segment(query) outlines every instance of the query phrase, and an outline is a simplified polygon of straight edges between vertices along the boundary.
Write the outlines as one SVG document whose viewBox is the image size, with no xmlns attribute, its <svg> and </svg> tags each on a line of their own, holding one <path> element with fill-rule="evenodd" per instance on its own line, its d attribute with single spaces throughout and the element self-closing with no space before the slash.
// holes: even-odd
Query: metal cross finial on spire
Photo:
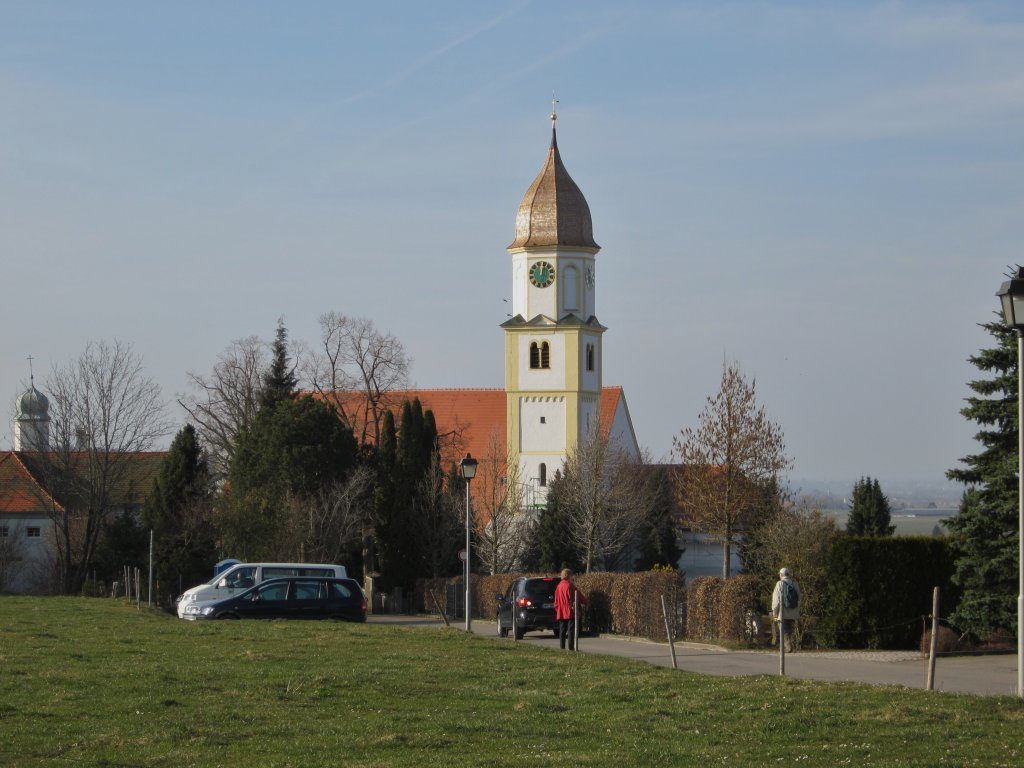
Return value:
<svg viewBox="0 0 1024 768">
<path fill-rule="evenodd" d="M 30 383 L 34 386 L 34 375 L 32 365 L 33 358 L 30 354 L 27 358 L 30 366 Z"/>
<path fill-rule="evenodd" d="M 554 91 L 551 99 L 552 107 L 551 119 L 553 123 L 557 120 L 557 110 L 556 106 L 559 101 L 555 96 Z"/>
</svg>

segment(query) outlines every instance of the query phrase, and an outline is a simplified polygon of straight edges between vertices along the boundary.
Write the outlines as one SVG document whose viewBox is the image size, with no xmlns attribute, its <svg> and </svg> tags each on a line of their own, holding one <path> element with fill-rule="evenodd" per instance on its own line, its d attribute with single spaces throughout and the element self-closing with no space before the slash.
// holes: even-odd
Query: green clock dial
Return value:
<svg viewBox="0 0 1024 768">
<path fill-rule="evenodd" d="M 545 288 L 553 283 L 555 276 L 555 272 L 554 268 L 550 263 L 543 261 L 539 261 L 534 263 L 530 266 L 529 273 L 530 280 L 533 285 L 540 288 Z"/>
</svg>

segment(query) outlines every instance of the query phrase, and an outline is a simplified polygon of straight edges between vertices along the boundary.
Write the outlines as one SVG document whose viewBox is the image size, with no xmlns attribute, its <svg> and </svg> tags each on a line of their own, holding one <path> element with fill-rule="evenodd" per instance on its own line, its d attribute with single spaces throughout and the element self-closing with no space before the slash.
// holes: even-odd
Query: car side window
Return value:
<svg viewBox="0 0 1024 768">
<path fill-rule="evenodd" d="M 255 567 L 250 567 L 246 568 L 241 568 L 235 571 L 226 578 L 224 584 L 230 588 L 247 588 L 253 586 L 255 575 Z"/>
<path fill-rule="evenodd" d="M 332 586 L 333 596 L 337 598 L 347 598 L 351 597 L 351 591 L 344 585 L 340 583 L 333 583 Z"/>
<path fill-rule="evenodd" d="M 320 582 L 316 581 L 300 581 L 294 583 L 293 599 L 298 600 L 315 600 L 319 599 L 320 593 Z"/>
<path fill-rule="evenodd" d="M 286 599 L 287 593 L 287 583 L 273 584 L 264 586 L 258 590 L 261 600 L 266 600 L 273 601 Z"/>
</svg>

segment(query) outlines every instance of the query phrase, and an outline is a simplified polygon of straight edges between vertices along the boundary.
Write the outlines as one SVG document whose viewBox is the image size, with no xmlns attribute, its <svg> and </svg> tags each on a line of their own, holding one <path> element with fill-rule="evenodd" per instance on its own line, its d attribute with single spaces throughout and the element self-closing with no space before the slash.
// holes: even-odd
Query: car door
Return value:
<svg viewBox="0 0 1024 768">
<path fill-rule="evenodd" d="M 329 609 L 328 592 L 322 579 L 298 579 L 292 582 L 289 601 L 292 616 L 301 619 L 309 619 L 322 618 L 328 615 Z"/>
<path fill-rule="evenodd" d="M 280 618 L 288 615 L 288 582 L 270 582 L 265 583 L 254 589 L 248 599 L 238 604 L 236 609 L 239 614 L 245 618 Z"/>
<path fill-rule="evenodd" d="M 498 609 L 498 620 L 499 626 L 508 629 L 512 627 L 514 609 L 519 581 L 512 582 L 499 604 Z"/>
</svg>

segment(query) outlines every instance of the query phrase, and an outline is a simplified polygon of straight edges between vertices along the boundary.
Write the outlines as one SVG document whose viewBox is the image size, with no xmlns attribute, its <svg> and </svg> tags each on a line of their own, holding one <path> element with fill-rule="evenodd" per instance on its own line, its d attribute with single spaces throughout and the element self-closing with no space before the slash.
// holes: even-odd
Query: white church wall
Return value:
<svg viewBox="0 0 1024 768">
<path fill-rule="evenodd" d="M 638 459 L 640 455 L 639 447 L 628 412 L 623 394 L 620 400 L 615 412 L 609 434 L 612 441 L 626 450 L 633 459 Z"/>
<path fill-rule="evenodd" d="M 545 451 L 553 452 L 564 451 L 566 447 L 566 402 L 564 397 L 525 397 L 520 399 L 520 440 L 521 450 L 526 452 Z"/>
</svg>

